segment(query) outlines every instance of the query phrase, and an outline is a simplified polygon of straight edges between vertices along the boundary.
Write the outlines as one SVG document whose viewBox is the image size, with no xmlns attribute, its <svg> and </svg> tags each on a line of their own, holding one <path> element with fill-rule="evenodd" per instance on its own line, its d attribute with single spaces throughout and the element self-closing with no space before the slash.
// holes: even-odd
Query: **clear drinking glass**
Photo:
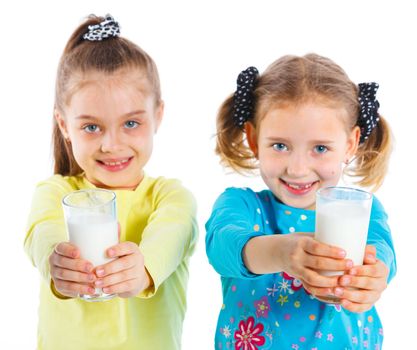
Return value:
<svg viewBox="0 0 417 350">
<path fill-rule="evenodd" d="M 112 260 L 106 257 L 105 253 L 106 249 L 118 243 L 118 226 L 116 210 L 116 196 L 114 192 L 102 189 L 87 189 L 73 192 L 65 196 L 62 200 L 69 241 L 79 248 L 82 258 L 88 260 L 95 266 L 107 263 Z M 99 301 L 111 299 L 116 295 L 112 294 L 105 294 L 101 288 L 95 288 L 95 295 L 79 295 L 79 298 L 88 301 Z"/>
<path fill-rule="evenodd" d="M 315 237 L 318 241 L 344 249 L 346 252 L 346 258 L 351 259 L 355 265 L 362 265 L 363 263 L 372 204 L 372 194 L 362 190 L 345 187 L 329 187 L 318 190 L 316 196 L 316 222 Z M 343 275 L 343 271 L 319 271 L 325 276 Z M 329 302 L 338 302 L 339 298 L 331 297 Z"/>
</svg>

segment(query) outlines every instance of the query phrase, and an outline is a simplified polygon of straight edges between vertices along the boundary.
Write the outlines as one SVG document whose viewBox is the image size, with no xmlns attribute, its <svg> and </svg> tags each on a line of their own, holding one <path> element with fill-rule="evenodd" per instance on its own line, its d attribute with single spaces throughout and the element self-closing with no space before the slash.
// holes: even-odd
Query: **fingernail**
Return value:
<svg viewBox="0 0 417 350">
<path fill-rule="evenodd" d="M 89 274 L 88 277 L 89 282 L 90 281 L 94 281 L 95 277 L 94 274 Z"/>
<path fill-rule="evenodd" d="M 77 256 L 77 251 L 75 250 L 74 249 L 71 253 L 72 258 L 76 258 Z"/>
<path fill-rule="evenodd" d="M 341 296 L 343 295 L 343 289 L 338 287 L 336 287 L 335 290 L 335 295 L 340 297 Z"/>
<path fill-rule="evenodd" d="M 90 264 L 87 264 L 85 267 L 85 271 L 87 272 L 91 272 L 93 268 L 94 267 Z"/>
<path fill-rule="evenodd" d="M 104 269 L 100 269 L 96 270 L 96 275 L 100 277 L 104 275 Z"/>
<path fill-rule="evenodd" d="M 367 256 L 366 254 L 366 258 L 371 261 L 375 261 L 375 259 L 374 255 L 368 254 Z"/>
<path fill-rule="evenodd" d="M 342 259 L 343 258 L 346 256 L 346 252 L 344 250 L 340 250 L 338 253 L 338 257 L 339 255 Z"/>
<path fill-rule="evenodd" d="M 95 294 L 95 289 L 93 288 L 88 288 L 88 294 L 92 295 Z"/>
<path fill-rule="evenodd" d="M 110 291 L 109 288 L 104 288 L 102 289 L 104 293 L 109 294 Z"/>
<path fill-rule="evenodd" d="M 95 286 L 99 287 L 103 285 L 103 281 L 102 280 L 98 280 L 96 281 L 95 282 Z"/>
<path fill-rule="evenodd" d="M 115 255 L 115 251 L 112 249 L 108 249 L 108 251 L 107 252 L 109 257 L 113 257 Z"/>
<path fill-rule="evenodd" d="M 346 268 L 349 269 L 353 267 L 353 261 L 349 260 L 346 262 Z"/>
</svg>

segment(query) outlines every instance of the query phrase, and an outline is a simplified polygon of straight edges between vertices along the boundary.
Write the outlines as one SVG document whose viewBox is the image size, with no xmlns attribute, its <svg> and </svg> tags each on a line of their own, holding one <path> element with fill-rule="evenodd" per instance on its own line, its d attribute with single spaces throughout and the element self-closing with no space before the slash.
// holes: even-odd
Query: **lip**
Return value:
<svg viewBox="0 0 417 350">
<path fill-rule="evenodd" d="M 318 181 L 310 182 L 299 183 L 295 182 L 288 182 L 282 179 L 280 179 L 280 183 L 284 185 L 285 189 L 290 193 L 294 195 L 300 196 L 305 195 L 313 191 L 318 183 Z"/>
<path fill-rule="evenodd" d="M 130 157 L 126 158 L 114 158 L 110 159 L 96 160 L 97 164 L 102 168 L 106 170 L 106 171 L 115 172 L 121 171 L 125 169 L 130 165 L 133 158 L 134 157 Z"/>
</svg>

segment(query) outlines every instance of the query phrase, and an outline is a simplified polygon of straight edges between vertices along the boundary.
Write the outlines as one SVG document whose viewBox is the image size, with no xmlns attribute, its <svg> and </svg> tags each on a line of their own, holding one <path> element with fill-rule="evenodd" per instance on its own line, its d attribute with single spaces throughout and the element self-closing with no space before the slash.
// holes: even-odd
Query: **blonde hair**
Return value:
<svg viewBox="0 0 417 350">
<path fill-rule="evenodd" d="M 104 21 L 103 17 L 91 15 L 80 25 L 74 31 L 67 43 L 58 66 L 55 91 L 55 108 L 62 113 L 76 90 L 82 85 L 85 73 L 96 72 L 107 74 L 112 74 L 125 69 L 138 69 L 143 72 L 149 83 L 151 91 L 154 95 L 157 104 L 161 103 L 160 81 L 156 65 L 148 54 L 134 43 L 122 37 L 114 37 L 99 41 L 89 41 L 82 38 L 84 34 L 88 32 L 88 26 L 98 24 Z M 80 175 L 83 171 L 75 160 L 70 143 L 64 139 L 56 120 L 54 120 L 52 139 L 53 144 L 54 174 L 69 175 Z M 78 80 L 75 85 L 74 80 Z"/>
<path fill-rule="evenodd" d="M 282 57 L 271 64 L 257 79 L 254 94 L 254 114 L 251 122 L 256 130 L 257 126 L 268 111 L 279 103 L 302 103 L 315 98 L 324 98 L 344 107 L 349 117 L 347 128 L 351 131 L 357 124 L 357 120 L 359 115 L 358 88 L 349 78 L 342 68 L 328 58 L 315 54 L 308 54 L 302 57 L 289 55 Z M 354 160 L 346 170 L 347 174 L 356 178 L 356 183 L 362 186 L 370 188 L 375 191 L 381 186 L 388 169 L 388 162 L 392 147 L 392 138 L 389 126 L 385 119 L 379 115 L 380 120 L 368 139 L 359 146 Z M 217 128 L 216 151 L 220 158 L 223 165 L 243 174 L 250 173 L 257 168 L 256 158 L 248 145 L 244 128 L 240 128 L 234 124 L 233 118 L 234 108 L 234 97 L 232 93 L 222 104 L 217 115 Z"/>
</svg>

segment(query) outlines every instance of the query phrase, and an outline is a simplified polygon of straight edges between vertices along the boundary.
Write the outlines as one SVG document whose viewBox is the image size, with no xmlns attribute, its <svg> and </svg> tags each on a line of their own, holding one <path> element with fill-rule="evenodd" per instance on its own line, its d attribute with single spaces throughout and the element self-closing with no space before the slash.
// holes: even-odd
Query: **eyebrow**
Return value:
<svg viewBox="0 0 417 350">
<path fill-rule="evenodd" d="M 287 143 L 291 143 L 291 141 L 285 138 L 280 137 L 276 137 L 270 136 L 272 137 L 266 137 L 266 140 L 269 142 L 279 142 L 287 144 Z M 336 142 L 335 140 L 327 140 L 323 139 L 319 140 L 319 139 L 317 140 L 313 140 L 309 141 L 309 143 L 314 144 L 332 144 Z"/>
<path fill-rule="evenodd" d="M 147 111 L 143 110 L 136 110 L 127 113 L 120 116 L 121 119 L 132 117 L 132 116 L 140 114 L 143 114 Z M 81 120 L 94 120 L 98 119 L 97 117 L 83 114 L 78 116 L 74 119 Z"/>
</svg>

